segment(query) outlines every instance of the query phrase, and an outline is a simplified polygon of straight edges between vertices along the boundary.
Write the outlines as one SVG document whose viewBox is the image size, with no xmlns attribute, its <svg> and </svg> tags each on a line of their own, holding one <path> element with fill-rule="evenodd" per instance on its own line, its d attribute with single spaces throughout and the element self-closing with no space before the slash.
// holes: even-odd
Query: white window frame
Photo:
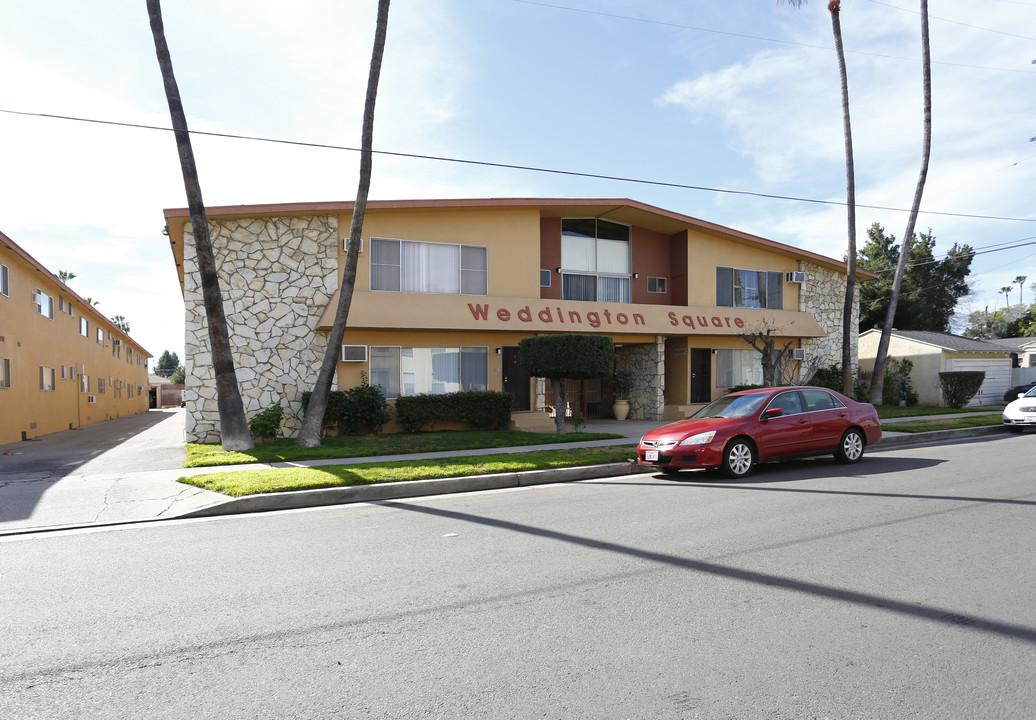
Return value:
<svg viewBox="0 0 1036 720">
<path fill-rule="evenodd" d="M 423 347 L 385 346 L 370 346 L 370 381 L 372 385 L 379 385 L 387 399 L 424 394 L 446 394 L 468 390 L 473 391 L 484 391 L 488 389 L 489 347 L 485 346 Z M 435 379 L 433 358 L 433 377 L 418 377 L 412 368 L 408 370 L 406 358 L 415 358 L 415 351 L 443 351 L 440 355 L 456 353 L 457 362 L 456 375 L 457 379 Z M 477 351 L 484 357 L 485 365 L 479 373 L 480 378 L 465 377 L 464 364 L 465 351 Z M 394 352 L 394 360 L 389 367 L 379 367 L 379 359 L 386 355 L 385 351 Z M 385 371 L 391 374 L 394 369 L 396 373 L 396 378 L 388 377 L 389 387 L 385 387 L 377 376 Z M 451 385 L 436 392 L 436 384 Z"/>
<path fill-rule="evenodd" d="M 97 343 L 103 347 L 105 342 L 104 329 L 100 327 L 96 327 L 96 339 Z"/>
<path fill-rule="evenodd" d="M 761 354 L 753 349 L 716 349 L 716 388 L 728 388 L 743 385 L 762 385 L 762 373 Z"/>
<path fill-rule="evenodd" d="M 561 293 L 563 299 L 578 301 L 632 303 L 632 227 L 626 224 L 592 218 L 574 218 L 562 218 L 561 251 Z M 610 255 L 607 248 L 620 243 L 625 245 L 625 269 L 621 272 L 601 268 L 603 259 Z M 578 278 L 593 278 L 593 298 L 573 298 L 568 292 L 566 280 Z M 594 238 L 584 234 L 565 234 L 564 227 L 566 221 L 587 221 L 594 220 Z M 598 229 L 601 222 L 628 229 L 625 240 L 602 237 Z M 618 285 L 621 289 L 619 298 L 602 296 L 607 295 L 606 287 L 618 280 Z"/>
<path fill-rule="evenodd" d="M 0 389 L 9 389 L 11 385 L 10 358 L 0 358 Z"/>
<path fill-rule="evenodd" d="M 80 315 L 79 331 L 80 335 L 84 337 L 89 338 L 89 323 L 86 317 Z"/>
<path fill-rule="evenodd" d="M 649 276 L 647 279 L 647 292 L 650 293 L 663 294 L 667 293 L 667 278 L 661 277 Z"/>
<path fill-rule="evenodd" d="M 51 392 L 56 389 L 56 374 L 54 368 L 39 365 L 39 389 L 42 391 Z"/>
<path fill-rule="evenodd" d="M 53 320 L 54 314 L 54 301 L 52 296 L 37 288 L 34 293 L 33 300 L 38 314 L 49 319 Z M 47 300 L 45 305 L 43 301 L 44 297 Z"/>
<path fill-rule="evenodd" d="M 487 246 L 446 243 L 437 243 L 381 237 L 370 237 L 369 286 L 372 292 L 391 292 L 483 296 L 488 296 L 488 250 Z M 449 249 L 455 250 L 456 277 L 449 277 L 451 273 L 431 275 L 431 268 L 420 266 L 420 262 L 408 259 L 408 255 L 422 255 L 429 252 L 440 253 Z M 380 243 L 397 244 L 399 263 L 376 263 Z M 465 267 L 465 255 L 471 256 L 471 250 L 481 255 L 481 267 Z M 387 282 L 391 275 L 395 275 L 395 282 Z M 445 281 L 439 288 L 435 283 Z"/>
<path fill-rule="evenodd" d="M 9 269 L 7 265 L 0 263 L 0 295 L 9 297 L 10 292 L 9 283 Z"/>
</svg>

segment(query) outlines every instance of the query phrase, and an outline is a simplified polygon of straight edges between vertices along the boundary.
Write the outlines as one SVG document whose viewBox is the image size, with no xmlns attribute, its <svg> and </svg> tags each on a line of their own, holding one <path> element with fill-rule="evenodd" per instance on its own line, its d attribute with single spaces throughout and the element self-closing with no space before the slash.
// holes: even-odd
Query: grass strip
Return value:
<svg viewBox="0 0 1036 720">
<path fill-rule="evenodd" d="M 413 434 L 396 434 L 332 437 L 324 438 L 320 446 L 311 449 L 298 446 L 293 438 L 283 438 L 270 443 L 261 444 L 250 450 L 241 452 L 226 452 L 217 444 L 187 444 L 185 468 L 324 459 L 361 457 L 507 447 L 512 447 L 623 438 L 623 435 L 608 433 L 573 433 L 555 434 L 500 430 L 486 431 L 448 431 Z"/>
<path fill-rule="evenodd" d="M 989 413 L 991 408 L 947 408 L 931 407 L 887 405 L 875 406 L 880 419 L 884 419 L 905 417 L 932 416 L 946 414 L 975 413 Z"/>
<path fill-rule="evenodd" d="M 884 429 L 891 432 L 917 433 L 950 429 L 957 429 L 998 425 L 1003 425 L 1002 414 L 994 415 L 981 415 L 970 417 L 911 422 L 899 422 L 885 426 Z"/>
<path fill-rule="evenodd" d="M 578 448 L 499 455 L 487 455 L 378 463 L 279 469 L 250 470 L 214 473 L 180 478 L 179 482 L 234 497 L 258 494 L 428 479 L 437 479 L 501 473 L 575 467 L 623 462 L 634 457 L 636 444 L 588 448 Z"/>
</svg>

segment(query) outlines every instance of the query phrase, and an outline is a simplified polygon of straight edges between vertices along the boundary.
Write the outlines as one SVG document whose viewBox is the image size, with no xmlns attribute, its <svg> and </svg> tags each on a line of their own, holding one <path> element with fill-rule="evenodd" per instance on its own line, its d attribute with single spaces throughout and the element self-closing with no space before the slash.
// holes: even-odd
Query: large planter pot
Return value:
<svg viewBox="0 0 1036 720">
<path fill-rule="evenodd" d="M 614 416 L 616 420 L 624 420 L 627 418 L 629 411 L 629 401 L 623 399 L 614 401 L 613 410 Z"/>
</svg>

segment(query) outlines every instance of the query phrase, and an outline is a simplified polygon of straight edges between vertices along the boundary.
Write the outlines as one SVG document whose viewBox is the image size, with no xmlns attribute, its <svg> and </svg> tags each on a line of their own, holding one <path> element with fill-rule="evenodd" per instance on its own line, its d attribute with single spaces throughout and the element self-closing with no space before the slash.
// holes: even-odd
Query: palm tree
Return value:
<svg viewBox="0 0 1036 720">
<path fill-rule="evenodd" d="M 830 0 L 827 5 L 830 12 L 840 79 L 846 168 L 847 226 L 848 235 L 846 288 L 843 309 L 842 346 L 842 390 L 847 395 L 853 394 L 852 350 L 853 312 L 855 297 L 857 254 L 856 245 L 856 224 L 854 159 L 852 141 L 847 75 L 840 23 L 840 0 Z M 797 7 L 805 4 L 807 0 L 786 0 Z"/>
<path fill-rule="evenodd" d="M 371 177 L 374 112 L 385 44 L 390 0 L 379 0 L 374 43 L 368 81 L 362 132 L 360 174 L 356 199 L 352 214 L 346 264 L 339 293 L 339 301 L 334 322 L 328 337 L 328 344 L 296 443 L 306 448 L 320 445 L 321 430 L 342 341 L 349 313 L 354 286 L 360 241 Z"/>
<path fill-rule="evenodd" d="M 1020 275 L 1014 279 L 1014 284 L 1018 284 L 1019 288 L 1019 300 L 1020 304 L 1024 305 L 1023 296 L 1023 286 L 1028 276 Z"/>
<path fill-rule="evenodd" d="M 1003 286 L 1000 290 L 1001 293 L 1005 294 L 1005 307 L 1010 309 L 1009 295 L 1013 289 L 1013 285 L 1009 286 Z"/>
<path fill-rule="evenodd" d="M 246 419 L 237 380 L 214 255 L 210 241 L 208 224 L 187 124 L 167 45 L 159 0 L 147 0 L 149 18 L 175 135 L 193 230 L 205 307 L 217 392 L 217 405 L 220 421 L 221 444 L 225 451 L 251 449 L 254 444 Z"/>
<path fill-rule="evenodd" d="M 927 0 L 920 0 L 922 59 L 923 91 L 923 145 L 921 166 L 906 230 L 903 236 L 897 268 L 894 278 L 886 320 L 881 332 L 871 379 L 871 404 L 880 405 L 883 401 L 883 382 L 885 366 L 890 338 L 901 287 L 907 268 L 907 262 L 928 168 L 931 145 L 931 67 Z"/>
</svg>

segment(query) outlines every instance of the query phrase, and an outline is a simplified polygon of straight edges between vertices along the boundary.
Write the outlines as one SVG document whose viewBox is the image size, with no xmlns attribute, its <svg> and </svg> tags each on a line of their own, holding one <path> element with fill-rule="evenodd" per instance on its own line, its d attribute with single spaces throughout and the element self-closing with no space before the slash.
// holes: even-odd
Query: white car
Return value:
<svg viewBox="0 0 1036 720">
<path fill-rule="evenodd" d="M 1003 422 L 1010 432 L 1021 432 L 1025 426 L 1036 427 L 1036 387 L 1032 387 L 1028 392 L 1009 403 L 1003 411 Z"/>
</svg>

